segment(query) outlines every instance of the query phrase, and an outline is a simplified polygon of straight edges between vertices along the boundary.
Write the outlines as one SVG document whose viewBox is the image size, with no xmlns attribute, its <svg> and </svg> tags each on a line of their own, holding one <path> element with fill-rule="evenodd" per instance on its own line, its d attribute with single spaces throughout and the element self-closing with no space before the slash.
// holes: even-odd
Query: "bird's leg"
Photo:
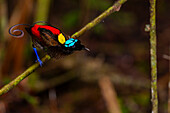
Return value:
<svg viewBox="0 0 170 113">
<path fill-rule="evenodd" d="M 41 67 L 43 64 L 43 63 L 40 59 L 38 55 L 37 50 L 34 46 L 33 44 L 32 46 L 37 58 L 37 60 L 40 64 Z"/>
</svg>

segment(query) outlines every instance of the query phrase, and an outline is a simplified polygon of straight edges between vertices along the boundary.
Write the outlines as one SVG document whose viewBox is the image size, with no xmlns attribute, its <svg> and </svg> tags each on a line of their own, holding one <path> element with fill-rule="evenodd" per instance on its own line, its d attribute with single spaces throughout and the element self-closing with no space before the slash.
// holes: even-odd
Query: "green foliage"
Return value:
<svg viewBox="0 0 170 113">
<path fill-rule="evenodd" d="M 134 99 L 137 104 L 144 106 L 148 106 L 150 103 L 150 94 L 148 93 L 138 93 L 138 94 L 133 96 L 132 98 Z"/>
<path fill-rule="evenodd" d="M 28 61 L 29 61 L 30 57 L 32 56 L 33 50 L 31 46 L 31 43 L 26 43 L 28 44 L 25 44 L 24 52 L 25 60 Z"/>
<path fill-rule="evenodd" d="M 26 101 L 32 105 L 37 105 L 38 103 L 38 102 L 37 98 L 26 93 L 21 93 L 21 97 L 25 99 Z"/>
<path fill-rule="evenodd" d="M 64 28 L 69 29 L 70 29 L 76 26 L 78 21 L 79 15 L 80 14 L 78 10 L 72 10 L 70 11 L 63 16 L 62 19 L 62 23 L 64 24 L 62 24 Z"/>
<path fill-rule="evenodd" d="M 120 107 L 122 112 L 123 113 L 129 113 L 129 110 L 127 106 L 126 107 L 123 101 L 123 99 L 119 98 Z"/>
<path fill-rule="evenodd" d="M 99 35 L 103 35 L 101 34 L 105 33 L 105 29 L 103 24 L 101 23 L 95 27 L 94 28 L 94 32 Z"/>
<path fill-rule="evenodd" d="M 136 22 L 136 18 L 134 14 L 129 12 L 118 12 L 120 13 L 116 13 L 116 14 L 111 16 L 112 19 L 113 17 L 114 24 L 116 24 L 121 27 L 122 25 L 122 27 L 131 26 L 135 24 Z"/>
<path fill-rule="evenodd" d="M 96 11 L 96 9 L 100 11 L 106 10 L 112 3 L 109 2 L 111 1 L 103 0 L 88 0 L 88 2 L 90 9 L 95 9 Z"/>
<path fill-rule="evenodd" d="M 4 85 L 5 84 L 7 84 L 12 80 L 8 77 L 4 77 L 2 81 Z"/>
<path fill-rule="evenodd" d="M 28 83 L 31 88 L 34 88 L 36 84 L 39 79 L 39 76 L 37 72 L 35 72 L 31 74 L 33 75 L 28 78 Z"/>
</svg>

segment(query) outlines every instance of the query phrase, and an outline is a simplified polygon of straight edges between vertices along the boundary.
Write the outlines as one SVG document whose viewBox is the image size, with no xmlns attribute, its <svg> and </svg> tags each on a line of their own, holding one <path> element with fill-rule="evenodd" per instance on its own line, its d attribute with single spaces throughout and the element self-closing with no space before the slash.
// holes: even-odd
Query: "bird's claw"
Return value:
<svg viewBox="0 0 170 113">
<path fill-rule="evenodd" d="M 39 63 L 42 68 L 43 63 L 40 59 L 36 59 L 38 60 L 35 62 L 39 62 Z"/>
</svg>

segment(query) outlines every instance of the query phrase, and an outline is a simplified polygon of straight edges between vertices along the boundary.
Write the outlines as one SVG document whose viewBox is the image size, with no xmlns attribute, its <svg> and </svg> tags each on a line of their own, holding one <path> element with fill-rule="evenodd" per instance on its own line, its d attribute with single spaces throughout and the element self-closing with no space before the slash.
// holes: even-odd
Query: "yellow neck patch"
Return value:
<svg viewBox="0 0 170 113">
<path fill-rule="evenodd" d="M 59 43 L 64 44 L 66 40 L 65 39 L 64 35 L 61 33 L 58 35 L 58 39 Z"/>
</svg>

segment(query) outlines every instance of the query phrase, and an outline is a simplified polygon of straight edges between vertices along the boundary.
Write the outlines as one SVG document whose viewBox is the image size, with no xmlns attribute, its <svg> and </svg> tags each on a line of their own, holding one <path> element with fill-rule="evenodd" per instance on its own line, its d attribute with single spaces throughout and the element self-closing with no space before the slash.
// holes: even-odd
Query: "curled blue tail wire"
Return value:
<svg viewBox="0 0 170 113">
<path fill-rule="evenodd" d="M 12 30 L 14 29 L 14 28 L 22 25 L 25 26 L 31 26 L 28 24 L 17 24 L 15 25 L 11 27 L 10 26 L 9 33 L 9 34 L 16 38 L 20 38 L 24 36 L 24 34 L 23 30 L 19 29 Z M 14 33 L 16 32 L 20 32 L 20 34 L 16 35 Z"/>
</svg>

